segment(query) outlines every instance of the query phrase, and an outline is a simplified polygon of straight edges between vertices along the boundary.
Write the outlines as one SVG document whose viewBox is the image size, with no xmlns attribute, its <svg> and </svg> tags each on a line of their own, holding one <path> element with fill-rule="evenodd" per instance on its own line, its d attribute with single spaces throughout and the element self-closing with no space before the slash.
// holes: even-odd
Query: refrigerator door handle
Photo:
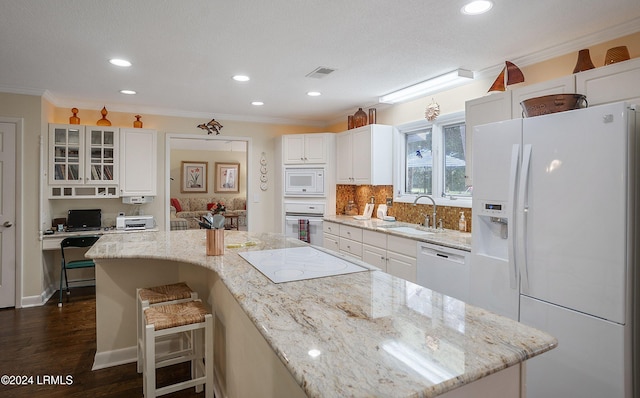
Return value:
<svg viewBox="0 0 640 398">
<path fill-rule="evenodd" d="M 509 194 L 508 203 L 510 204 L 509 219 L 507 223 L 508 254 L 509 262 L 509 279 L 511 289 L 517 289 L 518 273 L 518 263 L 515 256 L 516 241 L 514 233 L 516 224 L 515 222 L 516 194 L 517 189 L 516 187 L 518 171 L 518 166 L 520 159 L 520 144 L 514 144 L 512 150 L 509 179 Z"/>
<path fill-rule="evenodd" d="M 528 144 L 523 146 L 523 159 L 521 168 L 518 193 L 517 220 L 518 229 L 516 246 L 517 248 L 517 263 L 519 264 L 521 277 L 521 288 L 523 293 L 528 293 L 528 280 L 527 257 L 526 244 L 527 238 L 526 234 L 527 230 L 528 194 L 528 183 L 532 146 Z"/>
</svg>

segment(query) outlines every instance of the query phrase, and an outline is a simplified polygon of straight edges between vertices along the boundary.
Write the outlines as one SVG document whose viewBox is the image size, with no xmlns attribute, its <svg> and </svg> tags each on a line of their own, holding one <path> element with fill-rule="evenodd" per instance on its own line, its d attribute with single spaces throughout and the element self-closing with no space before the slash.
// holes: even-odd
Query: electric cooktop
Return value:
<svg viewBox="0 0 640 398">
<path fill-rule="evenodd" d="M 368 269 L 346 260 L 309 246 L 301 247 L 243 252 L 238 254 L 274 283 L 288 282 L 367 271 Z"/>
</svg>

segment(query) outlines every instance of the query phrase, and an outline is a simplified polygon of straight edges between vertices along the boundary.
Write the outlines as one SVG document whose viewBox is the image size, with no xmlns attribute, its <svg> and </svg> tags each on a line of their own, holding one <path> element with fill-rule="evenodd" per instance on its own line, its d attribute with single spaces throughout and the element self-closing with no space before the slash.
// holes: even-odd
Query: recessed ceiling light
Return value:
<svg viewBox="0 0 640 398">
<path fill-rule="evenodd" d="M 477 0 L 469 3 L 462 7 L 461 12 L 467 15 L 477 15 L 482 14 L 487 12 L 491 9 L 493 5 L 493 1 L 481 0 Z"/>
<path fill-rule="evenodd" d="M 260 106 L 264 105 L 264 102 L 260 101 L 254 101 L 250 103 L 255 106 Z"/>
<path fill-rule="evenodd" d="M 236 75 L 232 77 L 235 81 L 244 82 L 248 81 L 250 80 L 249 76 L 243 75 Z"/>
<path fill-rule="evenodd" d="M 314 97 L 315 96 L 320 96 L 321 94 L 320 92 L 314 91 L 310 91 L 306 93 L 308 94 L 306 95 Z"/>
<path fill-rule="evenodd" d="M 110 59 L 109 62 L 114 65 L 122 67 L 129 67 L 132 65 L 130 61 L 122 59 L 118 59 L 114 58 L 115 59 Z"/>
<path fill-rule="evenodd" d="M 137 94 L 137 92 L 133 90 L 123 89 L 124 90 L 120 90 L 120 93 L 128 95 L 133 95 Z"/>
</svg>

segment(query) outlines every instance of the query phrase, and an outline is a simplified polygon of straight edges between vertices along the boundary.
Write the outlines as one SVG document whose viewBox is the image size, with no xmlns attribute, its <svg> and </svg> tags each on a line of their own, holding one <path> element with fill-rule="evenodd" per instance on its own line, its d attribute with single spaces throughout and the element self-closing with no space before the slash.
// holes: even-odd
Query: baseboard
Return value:
<svg viewBox="0 0 640 398">
<path fill-rule="evenodd" d="M 25 308 L 45 305 L 49 299 L 58 291 L 58 285 L 50 285 L 40 295 L 21 297 L 21 304 L 20 308 Z M 69 287 L 72 288 L 82 287 L 95 286 L 95 280 L 75 280 L 73 281 L 69 281 Z"/>
<path fill-rule="evenodd" d="M 96 370 L 130 363 L 137 362 L 137 350 L 135 346 L 129 347 L 95 354 L 92 370 Z"/>
</svg>

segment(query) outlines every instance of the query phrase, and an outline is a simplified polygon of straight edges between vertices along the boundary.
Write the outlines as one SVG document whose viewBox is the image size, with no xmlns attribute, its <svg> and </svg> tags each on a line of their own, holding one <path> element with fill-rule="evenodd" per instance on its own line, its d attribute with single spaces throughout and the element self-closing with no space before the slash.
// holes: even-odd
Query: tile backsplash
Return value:
<svg viewBox="0 0 640 398">
<path fill-rule="evenodd" d="M 377 205 L 386 203 L 386 198 L 393 198 L 393 186 L 349 185 L 336 185 L 336 214 L 344 214 L 345 208 L 350 200 L 353 200 L 358 209 L 358 213 L 361 214 L 365 206 L 373 195 L 375 199 L 375 206 L 373 214 L 375 215 L 377 211 Z M 428 214 L 430 217 L 433 211 L 432 205 L 421 203 L 424 201 L 429 202 L 423 198 L 415 207 L 410 203 L 393 202 L 392 207 L 388 208 L 388 215 L 393 216 L 399 221 L 420 224 L 424 223 L 424 215 Z M 451 206 L 437 206 L 437 219 L 442 219 L 443 227 L 446 229 L 458 230 L 458 223 L 460 216 L 460 212 L 464 212 L 465 218 L 467 222 L 467 232 L 471 232 L 471 209 Z"/>
</svg>

